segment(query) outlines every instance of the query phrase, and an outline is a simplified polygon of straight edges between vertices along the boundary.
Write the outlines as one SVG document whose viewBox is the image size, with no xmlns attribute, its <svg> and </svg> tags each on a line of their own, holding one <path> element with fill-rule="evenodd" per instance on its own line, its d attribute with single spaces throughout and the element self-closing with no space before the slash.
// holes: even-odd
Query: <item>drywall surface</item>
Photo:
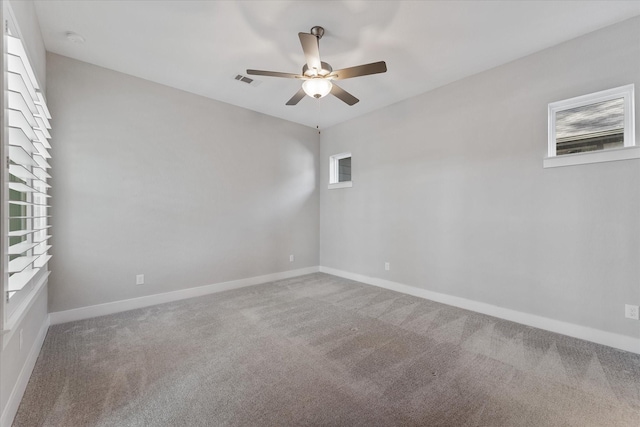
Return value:
<svg viewBox="0 0 640 427">
<path fill-rule="evenodd" d="M 636 106 L 640 105 L 640 18 L 634 18 L 460 81 L 321 132 L 320 190 L 321 194 L 321 266 L 356 273 L 632 337 L 640 338 L 640 323 L 624 318 L 624 304 L 640 304 L 640 159 L 548 169 L 542 167 L 547 145 L 547 105 L 551 102 L 632 83 L 636 84 Z M 352 152 L 353 188 L 327 190 L 330 154 Z M 384 262 L 390 262 L 390 271 L 385 271 Z M 636 107 L 636 129 L 640 120 Z"/>
<path fill-rule="evenodd" d="M 317 183 L 319 136 L 314 129 L 295 124 L 54 54 L 47 54 L 49 108 L 54 118 L 52 192 L 53 255 L 51 266 L 49 310 L 53 312 L 319 265 L 319 201 Z M 145 274 L 145 285 L 136 285 L 137 274 Z M 289 262 L 289 254 L 295 255 L 295 262 Z M 243 84 L 230 80 L 229 84 Z"/>
</svg>

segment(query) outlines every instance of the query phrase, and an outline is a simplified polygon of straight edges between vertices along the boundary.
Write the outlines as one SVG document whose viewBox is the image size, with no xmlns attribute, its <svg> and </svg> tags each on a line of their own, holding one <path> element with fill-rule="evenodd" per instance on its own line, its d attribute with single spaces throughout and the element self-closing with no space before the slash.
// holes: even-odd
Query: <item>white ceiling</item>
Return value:
<svg viewBox="0 0 640 427">
<path fill-rule="evenodd" d="M 640 1 L 166 1 L 65 1 L 50 0 L 35 2 L 47 51 L 59 54 L 263 113 L 322 129 L 587 33 L 640 14 Z M 340 81 L 340 86 L 361 100 L 351 107 L 331 96 L 318 100 L 306 97 L 296 106 L 285 106 L 286 101 L 299 89 L 300 81 L 258 76 L 261 83 L 255 87 L 234 80 L 235 76 L 249 68 L 295 73 L 299 73 L 305 60 L 296 33 L 308 32 L 313 25 L 323 26 L 326 32 L 320 43 L 321 59 L 337 69 L 382 60 L 387 62 L 388 73 Z M 84 44 L 73 43 L 64 35 L 69 31 L 77 32 L 87 40 Z"/>
</svg>

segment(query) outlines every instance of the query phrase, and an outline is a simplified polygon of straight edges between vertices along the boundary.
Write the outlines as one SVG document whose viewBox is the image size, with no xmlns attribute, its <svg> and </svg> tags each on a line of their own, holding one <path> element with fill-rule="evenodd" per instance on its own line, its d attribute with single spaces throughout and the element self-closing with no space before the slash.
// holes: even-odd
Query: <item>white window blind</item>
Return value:
<svg viewBox="0 0 640 427">
<path fill-rule="evenodd" d="M 9 196 L 8 205 L 8 265 L 5 290 L 7 301 L 26 286 L 48 262 L 50 258 L 48 200 L 50 196 L 48 192 L 50 185 L 46 182 L 51 177 L 48 172 L 50 166 L 48 162 L 50 145 L 49 121 L 51 117 L 20 39 L 7 34 L 7 70 L 8 132 L 7 163 L 8 173 L 7 192 Z"/>
</svg>

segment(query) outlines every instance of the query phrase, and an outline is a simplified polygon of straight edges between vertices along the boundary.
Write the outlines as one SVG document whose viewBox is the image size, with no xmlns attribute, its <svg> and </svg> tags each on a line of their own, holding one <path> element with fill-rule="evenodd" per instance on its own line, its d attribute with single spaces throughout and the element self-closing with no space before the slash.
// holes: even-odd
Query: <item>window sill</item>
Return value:
<svg viewBox="0 0 640 427">
<path fill-rule="evenodd" d="M 332 183 L 328 185 L 328 189 L 332 189 L 347 188 L 352 187 L 352 181 L 344 181 L 346 182 Z"/>
<path fill-rule="evenodd" d="M 632 147 L 628 147 L 610 150 L 571 154 L 554 157 L 548 157 L 543 160 L 543 167 L 547 168 L 569 166 L 604 162 L 624 160 L 635 159 L 640 159 L 640 146 L 634 146 Z"/>
</svg>

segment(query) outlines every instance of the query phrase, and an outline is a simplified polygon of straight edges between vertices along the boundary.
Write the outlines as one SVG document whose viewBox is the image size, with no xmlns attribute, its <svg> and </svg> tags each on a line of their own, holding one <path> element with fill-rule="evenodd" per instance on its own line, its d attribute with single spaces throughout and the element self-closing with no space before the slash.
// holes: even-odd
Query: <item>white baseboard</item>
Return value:
<svg viewBox="0 0 640 427">
<path fill-rule="evenodd" d="M 517 311 L 463 298 L 435 292 L 395 282 L 348 272 L 327 267 L 320 266 L 319 271 L 341 277 L 430 300 L 503 319 L 572 337 L 640 354 L 640 339 L 583 326 L 522 312 Z"/>
<path fill-rule="evenodd" d="M 305 268 L 242 279 L 164 293 L 123 300 L 63 311 L 50 313 L 50 320 L 52 325 L 112 314 L 135 309 L 215 293 L 289 278 L 312 273 L 320 271 L 318 266 Z"/>
<path fill-rule="evenodd" d="M 0 426 L 11 426 L 14 419 L 23 396 L 39 355 L 45 339 L 50 323 L 49 315 L 44 321 L 32 346 L 26 358 L 17 380 L 12 390 L 6 405 L 0 419 Z"/>
</svg>

